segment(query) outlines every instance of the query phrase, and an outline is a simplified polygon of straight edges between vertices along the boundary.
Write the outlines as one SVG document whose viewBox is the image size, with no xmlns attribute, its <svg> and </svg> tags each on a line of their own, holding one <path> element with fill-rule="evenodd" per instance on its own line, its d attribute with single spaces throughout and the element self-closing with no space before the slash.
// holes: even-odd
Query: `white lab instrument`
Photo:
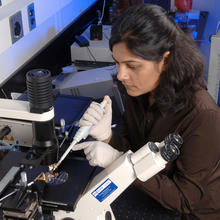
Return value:
<svg viewBox="0 0 220 220">
<path fill-rule="evenodd" d="M 63 79 L 60 79 L 54 82 L 54 84 L 56 88 L 59 92 L 60 94 L 64 94 L 76 96 L 81 96 L 92 97 L 96 99 L 98 99 L 104 97 L 105 95 L 109 95 L 110 97 L 114 96 L 116 103 L 120 113 L 123 114 L 124 110 L 124 106 L 123 104 L 121 95 L 117 86 L 115 82 L 114 84 L 113 77 L 117 71 L 114 64 L 113 66 L 109 66 L 82 71 L 76 72 L 78 71 L 74 71 L 65 76 Z"/>
<path fill-rule="evenodd" d="M 177 135 L 169 135 L 172 136 L 170 144 L 166 141 L 162 141 L 161 143 L 155 143 L 149 142 L 141 148 L 141 149 L 134 153 L 130 150 L 124 154 L 115 161 L 108 167 L 96 176 L 88 186 L 76 205 L 76 208 L 74 212 L 70 212 L 68 213 L 62 210 L 55 212 L 54 213 L 56 219 L 60 220 L 66 217 L 69 218 L 73 218 L 77 220 L 83 220 L 87 219 L 96 220 L 104 220 L 107 212 L 112 217 L 109 219 L 115 219 L 115 218 L 111 210 L 110 204 L 131 184 L 135 181 L 136 177 L 142 181 L 146 181 L 153 176 L 165 168 L 166 163 L 170 160 L 167 158 L 174 159 L 178 156 L 179 152 L 179 148 L 182 143 L 181 137 Z"/>
<path fill-rule="evenodd" d="M 72 62 L 79 61 L 86 61 L 99 62 L 114 63 L 114 61 L 112 57 L 112 53 L 109 48 L 109 42 L 111 31 L 111 25 L 103 25 L 103 39 L 101 40 L 89 40 L 90 38 L 90 27 L 85 30 L 82 35 L 83 36 L 89 41 L 89 46 L 87 47 L 80 47 L 75 41 L 71 46 L 71 56 Z"/>
<path fill-rule="evenodd" d="M 209 63 L 208 80 L 208 85 L 207 83 L 208 90 L 210 94 L 218 104 L 220 104 L 218 100 L 220 96 L 219 92 L 220 86 L 220 45 L 220 28 L 217 34 L 212 36 L 211 41 L 211 46 Z"/>
</svg>

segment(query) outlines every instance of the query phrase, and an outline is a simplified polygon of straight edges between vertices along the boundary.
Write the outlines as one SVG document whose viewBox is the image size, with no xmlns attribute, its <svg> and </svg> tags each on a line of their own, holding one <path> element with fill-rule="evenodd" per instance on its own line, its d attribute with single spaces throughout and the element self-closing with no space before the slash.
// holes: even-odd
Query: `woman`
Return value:
<svg viewBox="0 0 220 220">
<path fill-rule="evenodd" d="M 177 211 L 183 214 L 183 219 L 220 219 L 220 110 L 206 90 L 203 80 L 204 62 L 192 40 L 187 36 L 183 32 L 162 8 L 156 5 L 144 4 L 130 8 L 119 17 L 112 28 L 112 35 L 110 41 L 110 45 L 118 72 L 117 78 L 123 85 L 126 91 L 124 98 L 125 106 L 125 112 L 123 116 L 123 125 L 119 136 L 111 130 L 111 100 L 107 97 L 108 103 L 103 111 L 96 102 L 90 105 L 79 124 L 83 125 L 94 124 L 89 134 L 100 141 L 88 142 L 80 144 L 74 149 L 83 149 L 91 165 L 106 167 L 110 164 L 124 152 L 130 149 L 134 152 L 140 148 L 149 141 L 160 142 L 170 133 L 178 133 L 184 138 L 180 156 L 173 162 L 169 162 L 164 170 L 145 182 L 135 181 L 136 186 L 158 201 L 166 208 Z"/>
</svg>

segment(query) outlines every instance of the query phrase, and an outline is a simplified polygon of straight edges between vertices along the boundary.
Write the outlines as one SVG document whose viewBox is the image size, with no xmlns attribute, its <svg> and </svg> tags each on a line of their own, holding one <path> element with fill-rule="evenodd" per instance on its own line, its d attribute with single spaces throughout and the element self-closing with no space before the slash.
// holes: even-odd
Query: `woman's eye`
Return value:
<svg viewBox="0 0 220 220">
<path fill-rule="evenodd" d="M 134 70 L 138 67 L 134 66 L 128 65 L 128 68 Z"/>
</svg>

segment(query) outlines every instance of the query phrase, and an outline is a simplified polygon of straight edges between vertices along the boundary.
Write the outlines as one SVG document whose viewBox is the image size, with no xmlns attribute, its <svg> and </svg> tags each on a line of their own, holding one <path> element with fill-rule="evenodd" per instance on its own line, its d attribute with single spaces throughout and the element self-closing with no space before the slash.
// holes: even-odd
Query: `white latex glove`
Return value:
<svg viewBox="0 0 220 220">
<path fill-rule="evenodd" d="M 87 159 L 88 160 L 90 165 L 93 166 L 99 166 L 105 168 L 111 164 L 114 161 L 121 155 L 122 155 L 122 152 L 120 152 L 109 145 L 103 142 L 99 141 L 87 141 L 89 142 L 84 142 L 73 146 L 72 150 L 74 151 L 81 150 L 83 149 Z"/>
<path fill-rule="evenodd" d="M 100 104 L 96 102 L 92 102 L 82 117 L 79 122 L 79 127 L 93 125 L 89 133 L 92 137 L 100 141 L 102 141 L 108 139 L 111 135 L 112 111 L 112 102 L 109 96 L 105 96 L 104 99 L 108 101 L 107 102 L 103 110 Z"/>
</svg>

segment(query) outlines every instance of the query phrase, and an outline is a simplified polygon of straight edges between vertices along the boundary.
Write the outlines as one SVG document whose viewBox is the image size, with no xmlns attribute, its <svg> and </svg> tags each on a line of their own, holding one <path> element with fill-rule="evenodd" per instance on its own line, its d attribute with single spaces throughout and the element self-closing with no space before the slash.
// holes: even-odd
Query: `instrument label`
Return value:
<svg viewBox="0 0 220 220">
<path fill-rule="evenodd" d="M 100 202 L 102 202 L 104 200 L 118 188 L 110 179 L 105 180 L 99 187 L 97 187 L 91 194 Z"/>
</svg>

